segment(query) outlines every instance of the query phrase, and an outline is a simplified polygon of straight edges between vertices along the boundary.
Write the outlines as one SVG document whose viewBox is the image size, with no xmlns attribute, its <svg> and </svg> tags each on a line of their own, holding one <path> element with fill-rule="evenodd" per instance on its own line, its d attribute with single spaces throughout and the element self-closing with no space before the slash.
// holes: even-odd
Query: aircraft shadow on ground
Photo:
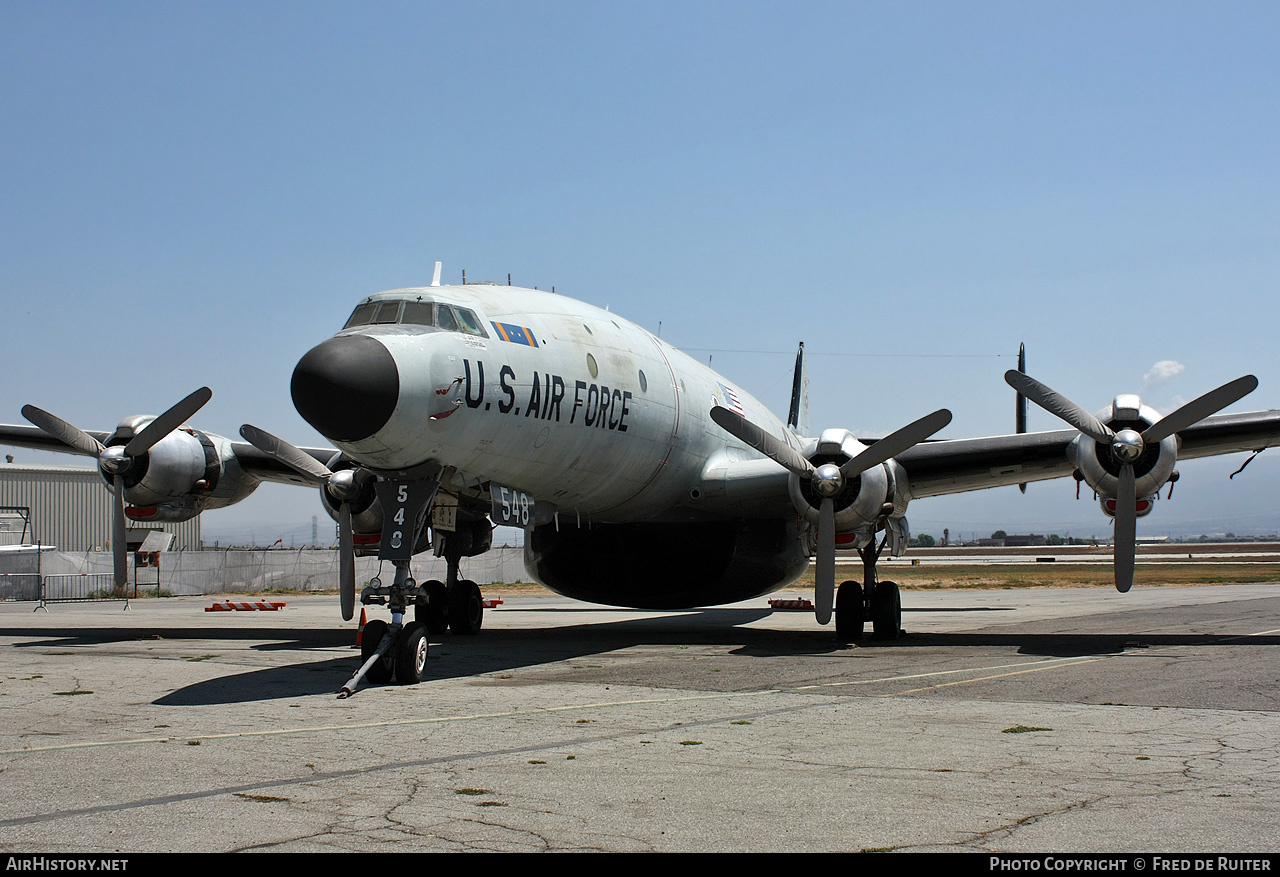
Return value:
<svg viewBox="0 0 1280 877">
<path fill-rule="evenodd" d="M 840 656 L 850 647 L 836 641 L 831 627 L 782 630 L 743 626 L 771 615 L 769 609 L 711 608 L 655 617 L 651 616 L 546 628 L 515 629 L 489 628 L 476 637 L 434 636 L 425 683 L 480 676 L 582 658 L 644 645 L 726 646 L 731 655 L 756 658 Z M 53 631 L 42 641 L 23 643 L 22 647 L 61 647 L 156 638 L 168 640 L 260 640 L 254 649 L 283 652 L 348 647 L 349 654 L 318 661 L 303 661 L 212 679 L 186 686 L 152 701 L 161 706 L 215 705 L 334 694 L 359 668 L 359 655 L 351 647 L 351 630 L 256 630 L 183 628 L 162 630 Z M 868 624 L 866 637 L 856 645 L 867 656 L 916 649 L 993 649 L 1027 655 L 1058 657 L 1116 654 L 1138 647 L 1280 646 L 1280 636 L 1233 637 L 1222 634 L 1163 634 L 1010 632 L 1008 627 L 956 633 L 910 633 L 893 641 L 875 640 Z M 19 632 L 0 630 L 0 636 Z"/>
<path fill-rule="evenodd" d="M 37 649 L 79 647 L 135 641 L 180 641 L 187 640 L 264 641 L 254 648 L 265 650 L 290 650 L 328 646 L 351 645 L 353 633 L 350 629 L 303 630 L 294 628 L 184 628 L 150 627 L 89 629 L 85 628 L 43 629 L 36 631 L 26 627 L 0 628 L 0 638 L 24 638 L 37 633 L 43 638 L 13 644 L 15 648 Z"/>
</svg>

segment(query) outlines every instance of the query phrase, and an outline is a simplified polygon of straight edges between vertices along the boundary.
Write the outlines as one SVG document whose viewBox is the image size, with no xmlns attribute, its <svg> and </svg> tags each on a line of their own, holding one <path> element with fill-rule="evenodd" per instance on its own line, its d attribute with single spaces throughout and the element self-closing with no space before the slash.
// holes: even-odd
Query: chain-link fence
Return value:
<svg viewBox="0 0 1280 877">
<path fill-rule="evenodd" d="M 164 552 L 160 555 L 158 573 L 160 594 L 189 595 L 256 592 L 270 590 L 332 591 L 338 588 L 339 562 L 336 550 L 314 549 L 221 549 L 213 550 Z M 121 599 L 113 595 L 111 552 L 47 552 L 43 554 L 43 579 L 55 582 L 61 594 L 100 594 L 107 599 Z M 527 581 L 520 548 L 498 548 L 478 557 L 462 559 L 459 574 L 480 584 Z M 30 574 L 21 579 L 17 574 L 0 578 L 0 599 L 39 599 L 40 574 Z M 446 578 L 445 559 L 423 554 L 413 559 L 412 572 L 417 581 Z M 361 587 L 377 574 L 387 581 L 394 575 L 390 563 L 383 565 L 375 558 L 357 558 L 357 588 Z M 148 570 L 147 582 L 138 582 L 138 593 L 155 594 L 155 570 Z M 7 596 L 7 592 L 27 594 L 31 590 L 31 596 Z M 70 596 L 64 599 L 92 599 Z"/>
</svg>

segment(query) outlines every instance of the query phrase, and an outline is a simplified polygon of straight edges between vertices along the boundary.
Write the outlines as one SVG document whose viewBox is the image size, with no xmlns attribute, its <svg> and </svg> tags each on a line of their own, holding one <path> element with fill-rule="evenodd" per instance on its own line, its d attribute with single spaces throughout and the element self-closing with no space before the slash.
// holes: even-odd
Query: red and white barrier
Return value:
<svg viewBox="0 0 1280 877">
<path fill-rule="evenodd" d="M 233 611 L 276 611 L 286 606 L 286 602 L 252 601 L 233 601 L 228 600 L 213 604 L 205 609 L 206 612 Z"/>
<path fill-rule="evenodd" d="M 778 610 L 804 610 L 813 611 L 814 607 L 811 601 L 807 599 L 802 598 L 798 599 L 771 599 L 768 601 L 771 609 Z"/>
</svg>

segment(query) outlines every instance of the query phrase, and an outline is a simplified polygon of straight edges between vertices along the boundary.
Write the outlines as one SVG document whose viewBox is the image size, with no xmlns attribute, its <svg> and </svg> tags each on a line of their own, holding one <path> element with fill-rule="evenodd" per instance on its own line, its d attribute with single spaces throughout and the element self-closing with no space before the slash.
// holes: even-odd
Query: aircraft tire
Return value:
<svg viewBox="0 0 1280 877">
<path fill-rule="evenodd" d="M 427 631 L 425 625 L 416 621 L 405 625 L 395 646 L 396 657 L 394 670 L 397 683 L 401 685 L 412 685 L 420 683 L 424 675 L 428 653 Z"/>
<path fill-rule="evenodd" d="M 877 582 L 873 595 L 871 611 L 875 639 L 885 640 L 898 638 L 901 633 L 901 606 L 899 589 L 895 582 L 888 581 Z"/>
<path fill-rule="evenodd" d="M 863 595 L 861 584 L 855 581 L 844 581 L 837 590 L 835 613 L 836 617 L 836 635 L 839 640 L 846 643 L 862 639 L 864 627 Z"/>
<path fill-rule="evenodd" d="M 389 631 L 389 625 L 383 620 L 373 620 L 366 623 L 361 643 L 361 654 L 362 664 L 367 661 L 376 651 L 383 637 Z M 365 677 L 370 684 L 385 684 L 391 681 L 393 673 L 393 665 L 396 648 L 394 641 L 391 646 L 375 664 L 370 668 Z"/>
<path fill-rule="evenodd" d="M 426 604 L 415 604 L 414 611 L 415 620 L 425 626 L 428 634 L 439 635 L 446 632 L 449 624 L 448 603 L 448 591 L 446 585 L 438 580 L 428 580 L 423 586 L 427 592 L 428 600 Z"/>
<path fill-rule="evenodd" d="M 449 627 L 453 633 L 461 635 L 477 635 L 482 627 L 483 615 L 483 607 L 480 588 L 474 581 L 462 580 L 448 590 L 448 607 Z"/>
</svg>

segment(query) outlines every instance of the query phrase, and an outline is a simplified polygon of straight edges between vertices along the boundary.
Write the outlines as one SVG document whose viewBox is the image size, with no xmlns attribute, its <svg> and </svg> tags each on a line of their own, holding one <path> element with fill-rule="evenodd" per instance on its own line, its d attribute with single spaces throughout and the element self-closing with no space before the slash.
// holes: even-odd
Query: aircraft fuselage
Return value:
<svg viewBox="0 0 1280 877">
<path fill-rule="evenodd" d="M 393 290 L 364 300 L 344 329 L 306 355 L 294 373 L 293 395 L 300 412 L 350 458 L 374 470 L 406 470 L 434 460 L 466 484 L 497 484 L 522 490 L 558 510 L 555 521 L 535 529 L 526 541 L 526 566 L 540 581 L 568 595 L 613 604 L 674 606 L 723 602 L 773 590 L 798 576 L 807 565 L 794 512 L 779 504 L 753 522 L 706 512 L 697 501 L 709 460 L 758 457 L 709 420 L 713 404 L 736 410 L 793 445 L 798 441 L 762 403 L 646 330 L 604 310 L 548 292 L 483 284 Z M 633 530 L 648 526 L 651 539 Z"/>
</svg>

